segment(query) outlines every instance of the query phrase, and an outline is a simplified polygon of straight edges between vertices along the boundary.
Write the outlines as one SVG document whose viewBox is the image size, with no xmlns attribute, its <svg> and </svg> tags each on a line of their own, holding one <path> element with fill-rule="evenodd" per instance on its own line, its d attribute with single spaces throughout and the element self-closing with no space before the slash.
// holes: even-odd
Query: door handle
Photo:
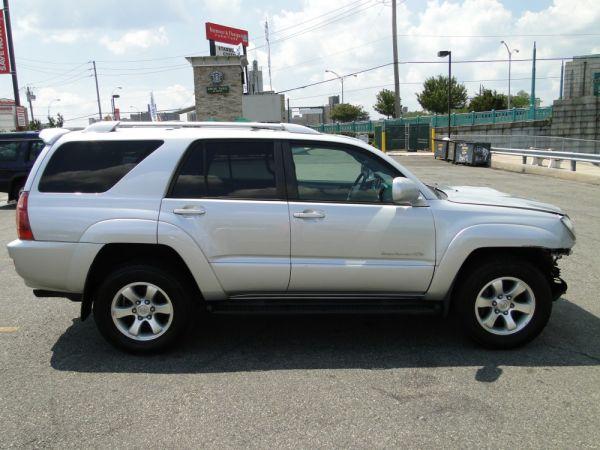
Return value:
<svg viewBox="0 0 600 450">
<path fill-rule="evenodd" d="M 325 218 L 325 213 L 322 211 L 308 209 L 301 212 L 296 212 L 292 215 L 296 218 L 306 219 L 317 218 Z"/>
<path fill-rule="evenodd" d="M 182 208 L 177 208 L 173 210 L 173 213 L 179 215 L 189 216 L 193 216 L 202 215 L 206 213 L 206 211 L 204 208 L 190 207 L 186 207 Z"/>
</svg>

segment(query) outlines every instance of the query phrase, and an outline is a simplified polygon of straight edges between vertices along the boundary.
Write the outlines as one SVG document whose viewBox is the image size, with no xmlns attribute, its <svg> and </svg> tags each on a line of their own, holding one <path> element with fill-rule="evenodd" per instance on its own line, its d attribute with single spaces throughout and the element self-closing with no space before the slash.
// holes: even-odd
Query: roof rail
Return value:
<svg viewBox="0 0 600 450">
<path fill-rule="evenodd" d="M 320 134 L 318 131 L 298 124 L 282 123 L 241 122 L 178 122 L 174 121 L 154 122 L 101 121 L 90 125 L 85 128 L 84 132 L 98 132 L 102 133 L 115 131 L 119 128 L 220 128 L 239 129 L 262 130 L 286 131 L 291 133 L 308 134 Z"/>
<path fill-rule="evenodd" d="M 52 145 L 62 136 L 72 131 L 72 130 L 64 128 L 46 128 L 39 131 L 39 136 L 46 145 Z"/>
</svg>

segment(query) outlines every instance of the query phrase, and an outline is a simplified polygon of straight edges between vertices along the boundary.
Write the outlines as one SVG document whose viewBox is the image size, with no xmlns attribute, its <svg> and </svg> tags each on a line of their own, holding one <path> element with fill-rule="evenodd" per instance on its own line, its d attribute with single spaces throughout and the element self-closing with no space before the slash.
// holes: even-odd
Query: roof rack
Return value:
<svg viewBox="0 0 600 450">
<path fill-rule="evenodd" d="M 238 129 L 261 130 L 286 131 L 291 133 L 308 134 L 320 134 L 319 132 L 311 128 L 296 124 L 286 123 L 237 122 L 177 122 L 173 121 L 155 122 L 134 122 L 112 121 L 101 121 L 90 125 L 84 129 L 84 132 L 113 132 L 120 128 L 219 128 Z"/>
</svg>

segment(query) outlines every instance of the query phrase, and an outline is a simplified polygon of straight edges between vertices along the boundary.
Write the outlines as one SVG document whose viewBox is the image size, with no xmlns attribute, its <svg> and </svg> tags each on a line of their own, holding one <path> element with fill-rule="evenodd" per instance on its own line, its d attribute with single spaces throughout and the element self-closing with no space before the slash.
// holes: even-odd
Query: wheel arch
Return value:
<svg viewBox="0 0 600 450">
<path fill-rule="evenodd" d="M 202 292 L 187 264 L 177 251 L 167 245 L 161 244 L 126 243 L 109 243 L 102 247 L 92 262 L 85 281 L 81 311 L 81 319 L 85 320 L 90 314 L 95 292 L 107 275 L 117 267 L 135 261 L 146 261 L 163 268 L 181 277 L 188 288 L 193 290 L 193 296 L 203 302 Z"/>
</svg>

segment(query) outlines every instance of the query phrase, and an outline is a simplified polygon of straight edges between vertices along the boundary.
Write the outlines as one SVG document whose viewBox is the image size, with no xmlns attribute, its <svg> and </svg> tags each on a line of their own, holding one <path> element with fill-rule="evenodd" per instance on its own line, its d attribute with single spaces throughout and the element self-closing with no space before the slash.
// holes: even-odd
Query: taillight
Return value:
<svg viewBox="0 0 600 450">
<path fill-rule="evenodd" d="M 28 214 L 28 196 L 29 192 L 23 191 L 20 196 L 17 204 L 16 213 L 16 221 L 18 237 L 21 240 L 34 240 L 34 238 L 30 225 Z"/>
</svg>

